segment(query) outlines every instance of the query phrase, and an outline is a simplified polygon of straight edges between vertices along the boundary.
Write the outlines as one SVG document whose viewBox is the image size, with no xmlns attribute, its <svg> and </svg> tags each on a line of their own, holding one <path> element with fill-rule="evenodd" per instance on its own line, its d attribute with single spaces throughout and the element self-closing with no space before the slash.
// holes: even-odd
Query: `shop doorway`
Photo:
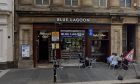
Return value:
<svg viewBox="0 0 140 84">
<path fill-rule="evenodd" d="M 48 53 L 48 38 L 42 38 L 41 34 L 40 36 L 39 34 L 39 52 L 38 63 L 40 63 L 48 61 L 48 56 L 49 58 Z"/>
<path fill-rule="evenodd" d="M 49 56 L 50 52 L 49 54 L 50 50 L 49 46 L 50 44 L 50 38 L 51 38 L 49 33 L 43 30 L 41 31 L 37 31 L 37 42 L 36 40 L 37 44 L 37 51 L 36 52 L 38 53 L 36 58 L 37 60 L 37 64 L 44 64 L 49 63 Z"/>
<path fill-rule="evenodd" d="M 91 51 L 92 53 L 92 57 L 96 58 L 97 61 L 106 62 L 106 58 L 109 56 L 110 50 L 110 35 L 109 37 L 110 33 L 109 30 L 95 30 L 92 41 Z"/>
<path fill-rule="evenodd" d="M 109 47 L 109 40 L 93 40 L 92 43 L 92 55 L 95 59 L 96 58 L 97 61 L 106 62 L 106 59 L 109 54 L 109 52 L 108 52 L 110 48 Z"/>
<path fill-rule="evenodd" d="M 127 52 L 133 49 L 135 49 L 136 45 L 136 25 L 132 24 L 126 24 L 128 25 L 124 25 L 123 30 L 123 52 Z"/>
</svg>

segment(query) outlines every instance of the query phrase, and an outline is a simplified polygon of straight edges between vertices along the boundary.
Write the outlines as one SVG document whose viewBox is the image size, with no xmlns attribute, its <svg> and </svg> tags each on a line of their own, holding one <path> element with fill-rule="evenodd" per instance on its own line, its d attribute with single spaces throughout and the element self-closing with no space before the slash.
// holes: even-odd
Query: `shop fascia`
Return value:
<svg viewBox="0 0 140 84">
<path fill-rule="evenodd" d="M 90 22 L 90 18 L 69 18 L 66 17 L 62 18 L 56 18 L 57 23 L 58 22 L 62 22 L 73 23 L 86 23 Z"/>
</svg>

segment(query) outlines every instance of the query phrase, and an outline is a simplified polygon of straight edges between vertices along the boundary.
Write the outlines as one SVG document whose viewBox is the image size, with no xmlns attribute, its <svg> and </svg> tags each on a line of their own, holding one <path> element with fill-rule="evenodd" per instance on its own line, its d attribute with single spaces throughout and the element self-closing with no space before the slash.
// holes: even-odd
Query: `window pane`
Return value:
<svg viewBox="0 0 140 84">
<path fill-rule="evenodd" d="M 36 4 L 42 5 L 40 4 L 42 4 L 42 0 L 36 0 Z"/>
<path fill-rule="evenodd" d="M 97 7 L 99 6 L 99 0 L 93 0 L 93 5 Z"/>
<path fill-rule="evenodd" d="M 65 5 L 69 5 L 70 7 L 71 3 L 71 0 L 65 0 Z"/>
<path fill-rule="evenodd" d="M 100 0 L 100 6 L 106 7 L 106 0 Z"/>
<path fill-rule="evenodd" d="M 49 0 L 43 0 L 43 4 L 45 5 L 49 5 Z"/>
<path fill-rule="evenodd" d="M 72 6 L 78 6 L 78 0 L 72 0 Z"/>
<path fill-rule="evenodd" d="M 125 7 L 125 0 L 120 0 L 120 5 L 121 7 Z"/>
<path fill-rule="evenodd" d="M 126 7 L 131 7 L 131 0 L 126 0 Z"/>
</svg>

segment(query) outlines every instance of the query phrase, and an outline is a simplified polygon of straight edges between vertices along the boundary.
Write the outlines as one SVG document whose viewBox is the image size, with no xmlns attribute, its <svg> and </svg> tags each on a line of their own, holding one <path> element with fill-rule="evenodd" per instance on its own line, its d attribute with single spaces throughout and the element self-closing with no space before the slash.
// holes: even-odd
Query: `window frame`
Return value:
<svg viewBox="0 0 140 84">
<path fill-rule="evenodd" d="M 121 4 L 121 0 L 120 1 L 120 7 L 123 8 L 131 8 L 132 6 L 132 0 L 130 0 L 130 6 L 127 6 L 127 0 L 123 0 L 125 1 L 122 7 Z"/>
<path fill-rule="evenodd" d="M 76 0 L 78 1 L 78 4 L 77 5 L 73 5 L 73 0 L 69 0 L 71 1 L 70 5 L 66 5 L 66 0 L 64 0 L 64 5 L 68 7 L 78 7 L 80 3 L 80 0 Z"/>
<path fill-rule="evenodd" d="M 40 6 L 49 6 L 51 2 L 50 0 L 49 1 L 49 3 L 47 4 L 43 4 L 44 0 L 41 0 L 41 4 L 37 4 L 37 0 L 33 0 L 35 1 L 35 5 Z"/>
<path fill-rule="evenodd" d="M 98 7 L 97 5 L 93 7 L 98 8 L 107 8 L 108 2 L 108 0 L 105 0 L 105 6 L 101 5 L 101 0 L 98 0 Z M 94 1 L 93 2 L 94 4 Z"/>
</svg>

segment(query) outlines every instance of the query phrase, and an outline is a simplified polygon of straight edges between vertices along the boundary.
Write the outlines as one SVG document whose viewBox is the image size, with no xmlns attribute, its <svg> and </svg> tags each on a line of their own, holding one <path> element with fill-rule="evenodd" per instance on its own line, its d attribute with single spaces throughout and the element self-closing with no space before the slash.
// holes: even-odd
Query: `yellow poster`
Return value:
<svg viewBox="0 0 140 84">
<path fill-rule="evenodd" d="M 55 36 L 59 37 L 59 32 L 52 32 L 52 36 Z"/>
<path fill-rule="evenodd" d="M 52 43 L 52 49 L 59 49 L 59 43 Z"/>
<path fill-rule="evenodd" d="M 52 32 L 52 41 L 59 41 L 59 32 Z"/>
</svg>

